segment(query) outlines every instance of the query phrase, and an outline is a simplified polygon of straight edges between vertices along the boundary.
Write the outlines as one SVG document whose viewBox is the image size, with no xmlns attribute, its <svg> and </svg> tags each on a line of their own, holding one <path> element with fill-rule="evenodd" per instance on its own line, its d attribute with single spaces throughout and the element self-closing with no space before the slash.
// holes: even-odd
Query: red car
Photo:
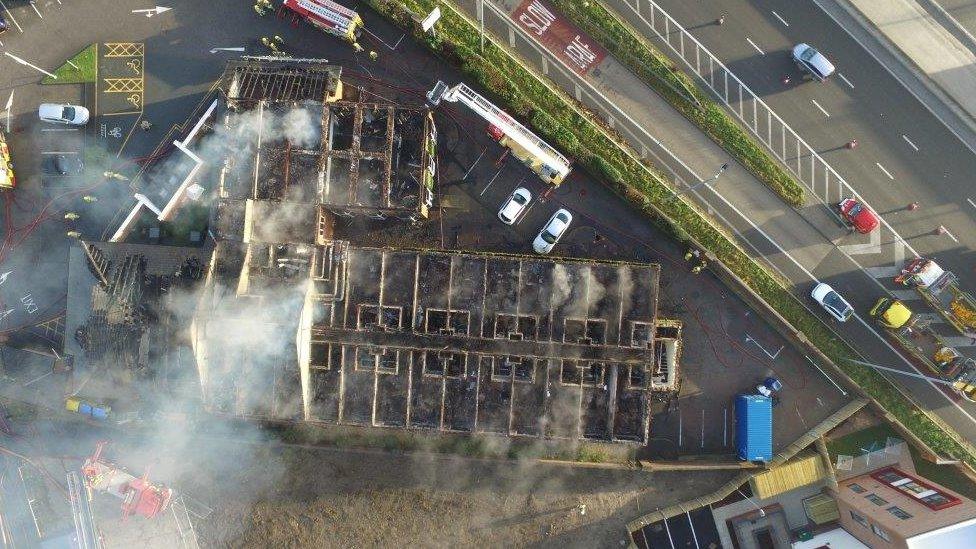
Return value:
<svg viewBox="0 0 976 549">
<path fill-rule="evenodd" d="M 854 198 L 846 198 L 837 205 L 843 218 L 858 232 L 864 234 L 870 233 L 877 228 L 879 224 L 879 220 L 877 216 L 874 212 Z"/>
</svg>

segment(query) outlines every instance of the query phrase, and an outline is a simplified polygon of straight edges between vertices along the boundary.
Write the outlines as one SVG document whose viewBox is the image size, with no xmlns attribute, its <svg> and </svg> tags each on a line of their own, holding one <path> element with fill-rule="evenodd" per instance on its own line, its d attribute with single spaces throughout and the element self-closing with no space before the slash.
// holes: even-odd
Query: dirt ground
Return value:
<svg viewBox="0 0 976 549">
<path fill-rule="evenodd" d="M 432 455 L 401 455 L 380 452 L 261 447 L 250 457 L 242 447 L 242 459 L 253 461 L 251 466 L 227 469 L 239 456 L 226 453 L 179 480 L 184 487 L 213 486 L 214 513 L 197 528 L 202 547 L 354 547 L 387 545 L 394 539 L 397 546 L 621 547 L 626 543 L 626 522 L 643 513 L 708 492 L 731 476 L 728 472 L 656 473 L 610 471 L 531 462 L 505 462 Z M 579 504 L 585 505 L 585 514 L 579 514 Z"/>
</svg>

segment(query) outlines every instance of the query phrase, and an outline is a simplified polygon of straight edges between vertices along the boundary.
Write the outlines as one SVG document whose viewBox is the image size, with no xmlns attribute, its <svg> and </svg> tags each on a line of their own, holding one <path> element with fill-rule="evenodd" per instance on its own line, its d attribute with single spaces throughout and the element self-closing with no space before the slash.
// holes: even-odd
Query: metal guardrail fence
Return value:
<svg viewBox="0 0 976 549">
<path fill-rule="evenodd" d="M 754 92 L 680 24 L 652 0 L 620 0 L 637 14 L 645 24 L 728 109 L 817 199 L 828 205 L 839 202 L 843 198 L 857 194 L 835 170 Z"/>
</svg>

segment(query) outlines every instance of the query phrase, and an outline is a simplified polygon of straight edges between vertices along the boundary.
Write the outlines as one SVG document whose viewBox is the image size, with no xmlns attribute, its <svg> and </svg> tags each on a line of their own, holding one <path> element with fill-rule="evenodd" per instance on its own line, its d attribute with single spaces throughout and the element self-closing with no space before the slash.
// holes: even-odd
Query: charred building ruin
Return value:
<svg viewBox="0 0 976 549">
<path fill-rule="evenodd" d="M 564 439 L 646 443 L 649 432 L 649 400 L 678 391 L 681 324 L 657 318 L 659 265 L 446 251 L 365 247 L 350 244 L 334 232 L 336 216 L 414 219 L 426 216 L 432 202 L 436 135 L 432 116 L 425 108 L 375 102 L 367 92 L 342 84 L 338 68 L 289 62 L 242 61 L 229 64 L 221 84 L 228 103 L 221 130 L 245 139 L 211 175 L 217 200 L 210 227 L 215 244 L 189 334 L 207 408 L 215 413 L 254 418 Z"/>
<path fill-rule="evenodd" d="M 379 219 L 394 218 L 409 220 L 427 217 L 432 204 L 435 172 L 436 132 L 432 114 L 420 103 L 416 106 L 380 102 L 359 87 L 343 85 L 339 67 L 305 63 L 241 61 L 230 63 L 222 76 L 220 88 L 225 97 L 228 111 L 223 123 L 238 127 L 242 145 L 226 158 L 220 176 L 221 196 L 234 198 L 241 189 L 252 199 L 318 204 L 339 216 L 368 216 Z"/>
</svg>

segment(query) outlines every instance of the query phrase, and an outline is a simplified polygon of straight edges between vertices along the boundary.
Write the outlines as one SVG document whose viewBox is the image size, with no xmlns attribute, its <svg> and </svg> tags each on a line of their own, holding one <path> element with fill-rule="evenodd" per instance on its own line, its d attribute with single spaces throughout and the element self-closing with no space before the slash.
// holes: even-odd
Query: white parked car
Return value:
<svg viewBox="0 0 976 549">
<path fill-rule="evenodd" d="M 801 69 L 808 73 L 816 80 L 821 82 L 826 80 L 835 70 L 834 65 L 823 55 L 810 45 L 804 43 L 800 43 L 794 47 L 791 54 L 794 61 Z"/>
<path fill-rule="evenodd" d="M 818 283 L 812 290 L 811 295 L 831 316 L 842 322 L 846 322 L 854 313 L 854 308 L 839 294 L 833 290 L 831 286 L 825 283 Z"/>
<path fill-rule="evenodd" d="M 88 109 L 82 106 L 78 106 L 63 104 L 44 103 L 39 106 L 38 113 L 40 120 L 47 122 L 81 126 L 86 124 L 89 120 L 89 113 Z"/>
<path fill-rule="evenodd" d="M 533 243 L 533 248 L 535 252 L 542 254 L 549 253 L 568 228 L 572 220 L 572 214 L 568 211 L 564 209 L 559 209 L 548 221 L 543 227 Z"/>
<path fill-rule="evenodd" d="M 498 218 L 504 223 L 511 226 L 515 221 L 526 209 L 532 198 L 531 193 L 523 187 L 519 187 L 511 194 L 502 206 L 498 213 Z"/>
</svg>

